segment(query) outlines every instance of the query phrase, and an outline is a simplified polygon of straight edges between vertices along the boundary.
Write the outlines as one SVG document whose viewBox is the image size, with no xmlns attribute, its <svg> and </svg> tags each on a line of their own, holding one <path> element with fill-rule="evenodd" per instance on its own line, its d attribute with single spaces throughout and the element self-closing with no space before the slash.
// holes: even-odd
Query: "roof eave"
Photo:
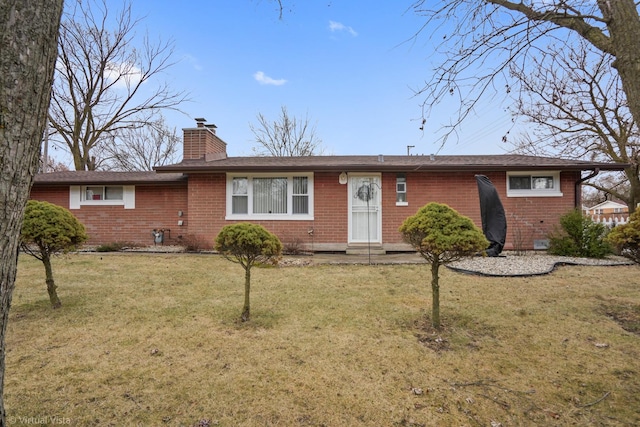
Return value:
<svg viewBox="0 0 640 427">
<path fill-rule="evenodd" d="M 105 185 L 182 185 L 186 184 L 188 179 L 187 175 L 182 174 L 181 176 L 169 179 L 108 179 L 104 178 L 98 179 L 81 179 L 83 178 L 49 180 L 43 179 L 36 179 L 32 182 L 34 186 L 57 186 L 80 185 L 86 186 L 89 185 L 97 185 L 95 186 Z"/>
<path fill-rule="evenodd" d="M 302 165 L 284 165 L 276 167 L 272 165 L 238 165 L 218 166 L 204 165 L 182 166 L 166 166 L 155 169 L 159 173 L 181 172 L 186 173 L 215 173 L 238 172 L 294 172 L 298 171 L 325 172 L 338 172 L 349 171 L 362 172 L 366 171 L 397 172 L 442 172 L 473 171 L 480 172 L 503 171 L 555 170 L 570 171 L 581 171 L 598 169 L 602 171 L 623 171 L 628 165 L 622 164 L 595 164 L 573 165 L 462 165 L 408 165 L 382 164 L 353 164 L 322 166 Z"/>
</svg>

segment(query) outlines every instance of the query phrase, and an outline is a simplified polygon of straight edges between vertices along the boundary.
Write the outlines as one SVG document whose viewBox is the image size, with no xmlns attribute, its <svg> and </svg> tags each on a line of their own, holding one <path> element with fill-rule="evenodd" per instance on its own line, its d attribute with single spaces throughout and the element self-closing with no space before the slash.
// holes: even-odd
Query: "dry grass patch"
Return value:
<svg viewBox="0 0 640 427">
<path fill-rule="evenodd" d="M 61 417 L 73 425 L 236 426 L 388 426 L 533 425 L 640 425 L 639 336 L 622 328 L 602 306 L 608 302 L 621 302 L 636 309 L 640 304 L 639 266 L 609 267 L 562 267 L 551 275 L 528 278 L 487 278 L 442 271 L 441 307 L 444 330 L 429 331 L 430 293 L 428 268 L 423 265 L 368 266 L 315 266 L 253 269 L 252 277 L 252 320 L 238 323 L 243 301 L 243 269 L 214 255 L 83 254 L 54 259 L 54 270 L 63 307 L 55 311 L 49 308 L 42 267 L 38 262 L 21 256 L 8 331 L 5 400 L 9 417 Z"/>
</svg>

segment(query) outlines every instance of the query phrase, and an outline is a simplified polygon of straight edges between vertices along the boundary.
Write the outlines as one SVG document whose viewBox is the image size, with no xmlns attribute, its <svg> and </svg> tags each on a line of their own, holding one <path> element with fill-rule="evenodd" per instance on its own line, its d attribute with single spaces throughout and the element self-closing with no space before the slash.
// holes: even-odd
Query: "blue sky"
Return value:
<svg viewBox="0 0 640 427">
<path fill-rule="evenodd" d="M 248 124 L 257 124 L 256 116 L 261 113 L 271 120 L 278 118 L 282 106 L 286 106 L 290 115 L 300 118 L 308 117 L 328 154 L 342 155 L 359 154 L 407 154 L 407 145 L 412 145 L 411 154 L 502 154 L 511 148 L 500 141 L 511 125 L 511 117 L 500 103 L 483 102 L 476 113 L 462 125 L 458 141 L 450 140 L 441 150 L 438 130 L 455 116 L 456 104 L 442 105 L 427 121 L 424 132 L 420 131 L 422 98 L 414 96 L 414 89 L 419 88 L 428 77 L 435 60 L 433 43 L 425 34 L 415 42 L 408 41 L 424 22 L 409 9 L 411 1 L 311 0 L 285 0 L 286 9 L 280 21 L 274 0 L 192 0 L 179 3 L 167 0 L 133 0 L 134 15 L 143 17 L 137 33 L 148 31 L 151 38 L 172 39 L 175 45 L 175 59 L 180 61 L 161 77 L 176 89 L 188 91 L 193 101 L 181 106 L 187 115 L 167 114 L 168 124 L 179 129 L 195 126 L 194 117 L 203 117 L 218 126 L 217 134 L 228 143 L 228 154 L 232 156 L 250 155 L 255 142 Z"/>
</svg>

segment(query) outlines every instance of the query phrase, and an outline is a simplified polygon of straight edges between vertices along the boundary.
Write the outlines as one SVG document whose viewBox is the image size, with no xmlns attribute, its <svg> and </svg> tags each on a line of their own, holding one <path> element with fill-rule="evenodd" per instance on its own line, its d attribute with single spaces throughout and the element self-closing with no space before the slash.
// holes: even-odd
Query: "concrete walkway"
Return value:
<svg viewBox="0 0 640 427">
<path fill-rule="evenodd" d="M 370 255 L 366 254 L 348 255 L 344 253 L 315 253 L 309 256 L 310 260 L 315 264 L 362 264 L 366 265 L 370 264 L 374 265 L 389 264 L 418 264 L 427 262 L 423 258 L 416 253 L 406 252 L 408 253 L 392 253 L 381 255 Z"/>
</svg>

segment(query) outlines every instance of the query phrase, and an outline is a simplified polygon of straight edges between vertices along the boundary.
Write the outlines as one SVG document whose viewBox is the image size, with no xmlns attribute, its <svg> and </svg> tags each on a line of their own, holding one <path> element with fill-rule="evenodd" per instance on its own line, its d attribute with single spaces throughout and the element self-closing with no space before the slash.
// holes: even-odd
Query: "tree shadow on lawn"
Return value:
<svg viewBox="0 0 640 427">
<path fill-rule="evenodd" d="M 620 327 L 626 331 L 634 334 L 640 336 L 640 305 L 629 302 L 610 299 L 603 302 L 599 308 L 599 312 L 616 322 Z"/>
<path fill-rule="evenodd" d="M 249 321 L 243 321 L 241 318 L 241 308 L 236 306 L 217 310 L 216 316 L 220 321 L 222 325 L 229 327 L 231 326 L 238 330 L 248 330 L 275 329 L 285 316 L 284 313 L 280 312 L 276 309 L 272 308 L 251 308 L 251 317 Z"/>
<path fill-rule="evenodd" d="M 480 349 L 487 339 L 492 340 L 496 338 L 494 327 L 482 323 L 470 316 L 459 314 L 442 316 L 441 325 L 439 329 L 433 327 L 430 317 L 427 314 L 414 321 L 413 327 L 416 331 L 414 335 L 424 346 L 436 352 L 463 349 L 470 351 L 475 351 Z"/>
</svg>

